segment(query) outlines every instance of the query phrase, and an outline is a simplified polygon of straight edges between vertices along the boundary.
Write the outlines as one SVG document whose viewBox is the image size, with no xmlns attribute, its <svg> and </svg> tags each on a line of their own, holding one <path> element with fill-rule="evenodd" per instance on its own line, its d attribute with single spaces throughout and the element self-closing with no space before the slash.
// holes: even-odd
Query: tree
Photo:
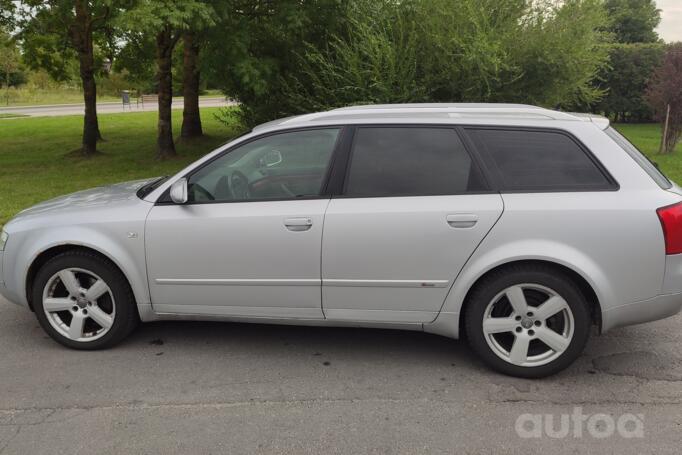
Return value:
<svg viewBox="0 0 682 455">
<path fill-rule="evenodd" d="M 129 23 L 130 18 L 126 15 L 121 17 L 121 20 L 115 25 L 118 29 L 122 45 L 117 52 L 113 67 L 116 72 L 125 72 L 128 80 L 132 83 L 139 93 L 157 93 L 158 89 L 158 85 L 155 79 L 157 72 L 155 66 L 155 47 L 156 49 L 155 37 L 150 34 L 136 28 L 131 27 Z"/>
<path fill-rule="evenodd" d="M 0 28 L 6 27 L 7 30 L 11 30 L 14 23 L 16 19 L 16 3 L 12 0 L 0 0 Z"/>
<path fill-rule="evenodd" d="M 194 21 L 192 28 L 185 31 L 182 36 L 183 44 L 182 66 L 183 70 L 182 92 L 183 96 L 183 119 L 181 129 L 181 138 L 188 138 L 198 137 L 203 135 L 199 105 L 199 98 L 201 78 L 201 68 L 200 53 L 207 43 L 207 35 L 212 25 L 219 35 L 226 35 L 232 32 L 229 27 L 218 28 L 217 25 L 224 26 L 226 21 L 240 6 L 241 0 L 203 0 L 211 5 L 214 20 L 210 22 L 206 21 Z"/>
<path fill-rule="evenodd" d="M 642 122 L 651 121 L 653 113 L 645 98 L 647 84 L 657 67 L 661 64 L 666 46 L 659 43 L 637 43 L 635 44 L 614 44 L 609 46 L 609 66 L 602 71 L 596 83 L 598 87 L 606 91 L 604 98 L 594 106 L 594 110 L 612 118 L 617 122 Z"/>
<path fill-rule="evenodd" d="M 647 98 L 657 117 L 661 121 L 665 123 L 669 108 L 669 119 L 667 129 L 667 133 L 663 139 L 663 153 L 672 153 L 680 139 L 682 135 L 682 42 L 678 42 L 667 47 L 662 64 L 653 75 L 647 91 Z"/>
<path fill-rule="evenodd" d="M 301 69 L 297 54 L 304 53 L 310 44 L 322 49 L 334 34 L 343 34 L 350 4 L 359 0 L 232 0 L 215 3 L 215 8 L 220 19 L 220 27 L 212 27 L 206 34 L 203 60 L 212 63 L 203 67 L 202 76 L 213 85 L 221 89 L 225 95 L 238 100 L 241 104 L 240 117 L 247 124 L 254 124 L 271 119 L 275 116 L 291 112 L 289 95 L 286 91 L 285 82 L 291 74 L 300 74 Z"/>
<path fill-rule="evenodd" d="M 78 61 L 80 78 L 83 90 L 85 110 L 81 152 L 88 157 L 96 152 L 97 139 L 101 139 L 96 109 L 96 86 L 95 75 L 97 68 L 94 52 L 94 35 L 107 29 L 109 22 L 119 9 L 116 0 L 45 0 L 24 0 L 29 8 L 23 10 L 25 15 L 20 22 L 22 29 L 21 36 L 27 60 L 31 66 L 45 69 L 58 80 L 62 78 L 67 61 L 74 56 Z"/>
<path fill-rule="evenodd" d="M 607 29 L 614 34 L 615 41 L 621 43 L 651 43 L 659 40 L 658 34 L 655 30 L 661 20 L 660 11 L 656 6 L 655 0 L 605 0 L 605 7 L 611 22 Z"/>
<path fill-rule="evenodd" d="M 203 134 L 199 107 L 200 73 L 198 59 L 199 59 L 200 45 L 196 33 L 191 31 L 186 31 L 183 35 L 183 104 L 183 119 L 181 129 L 181 137 L 186 138 L 198 137 Z"/>
<path fill-rule="evenodd" d="M 9 105 L 9 88 L 13 85 L 17 85 L 17 79 L 21 80 L 23 75 L 20 71 L 21 57 L 18 48 L 12 39 L 0 27 L 0 70 L 6 89 L 6 104 Z"/>
<path fill-rule="evenodd" d="M 171 109 L 172 99 L 172 57 L 174 49 L 178 41 L 186 31 L 197 29 L 214 23 L 214 11 L 210 4 L 196 0 L 140 0 L 136 6 L 127 15 L 126 20 L 131 29 L 139 33 L 154 35 L 155 42 L 156 76 L 158 83 L 158 107 L 157 158 L 165 159 L 177 156 L 172 131 L 172 113 Z"/>
</svg>

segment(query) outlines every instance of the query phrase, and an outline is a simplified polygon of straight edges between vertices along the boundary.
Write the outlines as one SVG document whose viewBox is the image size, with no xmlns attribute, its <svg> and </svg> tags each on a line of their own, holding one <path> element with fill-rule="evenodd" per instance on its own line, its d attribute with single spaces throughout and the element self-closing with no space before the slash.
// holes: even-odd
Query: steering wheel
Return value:
<svg viewBox="0 0 682 455">
<path fill-rule="evenodd" d="M 240 171 L 236 170 L 232 173 L 231 178 L 230 185 L 234 198 L 238 200 L 244 200 L 250 198 L 250 189 L 248 179 L 245 174 Z"/>
<path fill-rule="evenodd" d="M 211 201 L 216 199 L 207 189 L 198 184 L 195 183 L 190 185 L 189 194 L 193 195 L 193 201 L 202 201 L 207 200 Z"/>
</svg>

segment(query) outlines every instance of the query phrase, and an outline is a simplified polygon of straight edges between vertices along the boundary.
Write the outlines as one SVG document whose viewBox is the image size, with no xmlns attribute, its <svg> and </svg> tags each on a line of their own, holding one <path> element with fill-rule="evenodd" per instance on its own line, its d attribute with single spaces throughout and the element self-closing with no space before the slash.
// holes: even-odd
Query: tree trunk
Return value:
<svg viewBox="0 0 682 455">
<path fill-rule="evenodd" d="M 165 159 L 173 157 L 177 155 L 173 138 L 171 116 L 172 92 L 172 52 L 177 39 L 172 36 L 172 31 L 169 26 L 158 33 L 156 38 L 157 46 L 157 76 L 159 84 L 158 93 L 158 120 L 157 143 L 157 159 Z"/>
<path fill-rule="evenodd" d="M 184 52 L 183 55 L 183 97 L 184 101 L 183 118 L 181 133 L 181 137 L 186 138 L 198 137 L 203 135 L 199 106 L 199 91 L 200 75 L 198 65 L 199 46 L 194 34 L 190 32 L 183 33 Z"/>
<path fill-rule="evenodd" d="M 96 108 L 96 84 L 94 76 L 94 66 L 92 24 L 91 14 L 86 0 L 75 0 L 76 19 L 70 30 L 71 40 L 78 53 L 80 74 L 83 90 L 85 109 L 82 143 L 82 153 L 88 157 L 96 152 L 96 143 L 101 137 L 99 130 Z"/>
</svg>

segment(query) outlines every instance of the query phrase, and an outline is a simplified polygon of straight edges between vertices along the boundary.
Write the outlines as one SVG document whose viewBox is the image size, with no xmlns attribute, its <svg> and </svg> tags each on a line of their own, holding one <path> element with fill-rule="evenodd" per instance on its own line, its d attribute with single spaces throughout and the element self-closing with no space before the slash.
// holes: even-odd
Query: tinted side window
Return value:
<svg viewBox="0 0 682 455">
<path fill-rule="evenodd" d="M 386 127 L 361 127 L 356 131 L 351 158 L 351 162 L 345 190 L 346 195 L 356 197 L 366 197 L 458 194 L 486 189 L 478 169 L 468 154 L 455 130 L 446 128 Z"/>
<path fill-rule="evenodd" d="M 497 172 L 502 188 L 508 190 L 547 190 L 551 191 L 564 190 L 590 190 L 611 188 L 613 185 L 589 155 L 569 136 L 556 132 L 483 129 L 466 129 L 481 151 L 488 166 Z"/>
</svg>

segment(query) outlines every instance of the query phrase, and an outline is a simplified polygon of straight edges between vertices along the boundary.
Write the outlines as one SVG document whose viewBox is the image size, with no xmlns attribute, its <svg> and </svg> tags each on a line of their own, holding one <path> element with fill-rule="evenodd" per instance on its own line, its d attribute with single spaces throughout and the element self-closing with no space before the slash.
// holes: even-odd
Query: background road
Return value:
<svg viewBox="0 0 682 455">
<path fill-rule="evenodd" d="M 4 107 L 0 106 L 0 113 L 18 114 L 30 116 L 52 116 L 75 115 L 84 114 L 84 104 L 62 104 L 60 105 L 30 106 L 16 107 Z M 106 102 L 97 104 L 97 114 L 110 113 L 153 111 L 158 110 L 158 104 L 154 102 L 137 105 L 133 98 L 130 106 L 123 107 L 121 102 Z M 215 97 L 213 98 L 200 98 L 199 103 L 200 107 L 221 107 L 235 104 L 234 102 L 228 101 L 223 97 Z M 173 98 L 172 109 L 183 109 L 183 98 Z"/>
<path fill-rule="evenodd" d="M 470 354 L 465 343 L 422 333 L 359 329 L 332 329 L 189 322 L 143 324 L 125 344 L 103 352 L 77 352 L 60 347 L 44 334 L 32 313 L 0 300 L 0 454 L 180 453 L 491 453 L 680 453 L 682 442 L 682 316 L 616 331 L 592 339 L 586 352 L 572 368 L 552 378 L 536 381 L 514 379 L 489 372 Z M 521 439 L 513 429 L 518 416 L 526 413 L 539 414 L 572 414 L 577 405 L 583 414 L 607 413 L 617 417 L 627 412 L 644 415 L 644 439 L 605 438 Z"/>
</svg>

